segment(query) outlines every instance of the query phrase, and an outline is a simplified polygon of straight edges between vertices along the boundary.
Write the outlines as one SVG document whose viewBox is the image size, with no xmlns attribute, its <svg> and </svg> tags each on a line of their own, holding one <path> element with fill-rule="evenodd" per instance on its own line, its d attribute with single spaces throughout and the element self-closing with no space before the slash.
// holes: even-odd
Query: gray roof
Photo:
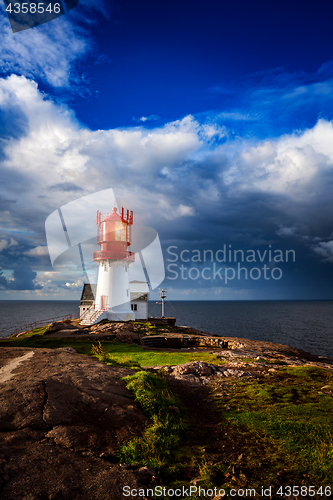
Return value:
<svg viewBox="0 0 333 500">
<path fill-rule="evenodd" d="M 94 302 L 95 298 L 96 291 L 97 285 L 95 284 L 84 283 L 80 301 L 81 300 L 80 304 L 83 305 L 91 304 Z"/>
</svg>

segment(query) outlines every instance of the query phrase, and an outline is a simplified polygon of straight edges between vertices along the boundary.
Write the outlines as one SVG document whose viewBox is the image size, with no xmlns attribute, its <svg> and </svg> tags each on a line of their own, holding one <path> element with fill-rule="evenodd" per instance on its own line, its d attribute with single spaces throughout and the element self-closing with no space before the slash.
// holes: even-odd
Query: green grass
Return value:
<svg viewBox="0 0 333 500">
<path fill-rule="evenodd" d="M 108 355 L 109 359 L 106 358 L 102 360 L 112 364 L 115 362 L 121 364 L 124 359 L 130 364 L 134 366 L 151 366 L 168 365 L 172 366 L 192 361 L 204 361 L 209 363 L 222 364 L 226 362 L 219 357 L 206 351 L 198 352 L 180 352 L 156 351 L 149 351 L 135 344 L 129 344 L 120 342 L 102 341 L 101 344 Z M 18 347 L 55 348 L 69 346 L 74 347 L 79 353 L 86 354 L 91 354 L 92 346 L 97 345 L 97 341 L 83 341 L 65 338 L 50 338 L 39 335 L 25 336 L 16 339 L 10 339 L 12 344 Z"/>
<path fill-rule="evenodd" d="M 135 400 L 139 403 L 144 412 L 152 420 L 152 425 L 148 427 L 141 437 L 137 437 L 121 447 L 118 453 L 119 461 L 136 466 L 148 465 L 159 469 L 168 465 L 172 460 L 172 452 L 179 445 L 184 424 L 179 401 L 171 392 L 166 380 L 154 374 L 144 371 L 139 371 L 134 375 L 123 378 L 127 383 L 127 388 L 133 392 Z M 176 407 L 177 411 L 171 410 Z"/>
<path fill-rule="evenodd" d="M 312 367 L 291 367 L 279 369 L 276 375 L 265 380 L 255 381 L 250 384 L 240 381 L 236 381 L 231 394 L 222 401 L 223 416 L 234 424 L 246 427 L 253 430 L 261 431 L 271 438 L 276 441 L 277 448 L 283 448 L 286 455 L 297 469 L 305 471 L 315 480 L 328 483 L 333 482 L 333 399 L 332 394 L 320 394 L 322 386 L 333 384 L 333 375 L 331 371 Z M 225 410 L 226 406 L 232 407 L 230 411 Z"/>
<path fill-rule="evenodd" d="M 118 344 L 106 345 L 106 342 L 102 342 L 103 346 L 107 352 L 108 351 L 110 360 L 119 361 L 126 355 L 127 361 L 143 366 L 177 365 L 191 361 L 205 361 L 209 363 L 214 363 L 219 364 L 224 363 L 216 355 L 205 352 L 196 353 L 166 352 L 148 351 L 139 346 L 128 344 Z M 105 359 L 106 363 L 109 360 Z"/>
<path fill-rule="evenodd" d="M 37 328 L 34 329 L 25 334 L 20 336 L 19 339 L 29 338 L 30 337 L 36 335 L 44 335 L 45 331 L 48 329 L 49 325 L 45 325 L 45 326 Z M 15 341 L 16 337 L 15 337 L 10 336 L 9 339 Z"/>
<path fill-rule="evenodd" d="M 102 360 L 106 362 L 111 361 L 121 362 L 125 355 L 127 361 L 137 365 L 144 366 L 176 365 L 198 360 L 205 361 L 209 363 L 222 364 L 223 362 L 220 358 L 213 354 L 206 352 L 190 353 L 159 351 L 148 351 L 139 346 L 131 344 L 102 342 L 103 347 L 109 356 Z"/>
</svg>

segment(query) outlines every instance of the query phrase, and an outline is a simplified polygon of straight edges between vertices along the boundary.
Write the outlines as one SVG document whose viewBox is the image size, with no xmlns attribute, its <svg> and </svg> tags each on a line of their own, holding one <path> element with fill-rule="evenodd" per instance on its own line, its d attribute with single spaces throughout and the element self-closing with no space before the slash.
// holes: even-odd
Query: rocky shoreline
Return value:
<svg viewBox="0 0 333 500">
<path fill-rule="evenodd" d="M 130 369 L 105 365 L 93 357 L 77 353 L 74 347 L 65 347 L 56 349 L 15 347 L 15 340 L 12 336 L 1 343 L 0 356 L 0 495 L 7 500 L 19 500 L 79 498 L 83 500 L 123 499 L 123 485 L 141 489 L 156 480 L 153 469 L 145 467 L 131 468 L 117 462 L 116 451 L 119 445 L 140 434 L 149 425 L 149 421 L 126 388 L 122 377 L 134 373 Z M 163 373 L 170 381 L 181 386 L 183 391 L 204 388 L 217 383 L 224 386 L 236 379 L 253 380 L 274 376 L 280 367 L 311 366 L 333 371 L 333 360 L 311 354 L 295 348 L 278 344 L 228 337 L 221 338 L 186 327 L 175 329 L 156 328 L 153 336 L 148 326 L 132 325 L 124 323 L 110 323 L 83 329 L 72 323 L 55 323 L 44 333 L 44 337 L 83 340 L 115 340 L 138 344 L 149 350 L 159 349 L 145 347 L 145 338 L 162 337 L 175 342 L 174 338 L 187 342 L 180 349 L 184 352 L 212 352 L 221 359 L 222 364 L 208 363 L 200 360 L 172 366 L 166 365 L 142 367 L 149 371 Z M 203 345 L 190 346 L 191 341 L 199 338 L 206 339 Z M 166 351 L 172 353 L 180 350 L 167 344 Z M 223 342 L 224 348 L 217 347 L 214 341 Z M 324 391 L 331 392 L 331 387 L 323 387 Z M 18 334 L 16 339 L 23 338 L 24 334 Z M 170 412 L 179 410 L 175 407 Z"/>
</svg>

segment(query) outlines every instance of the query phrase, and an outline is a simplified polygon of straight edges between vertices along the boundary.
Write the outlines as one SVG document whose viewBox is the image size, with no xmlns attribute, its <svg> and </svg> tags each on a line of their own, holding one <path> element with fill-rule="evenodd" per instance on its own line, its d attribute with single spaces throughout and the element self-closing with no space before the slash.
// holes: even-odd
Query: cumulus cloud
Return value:
<svg viewBox="0 0 333 500">
<path fill-rule="evenodd" d="M 9 111 L 14 105 L 25 118 L 26 126 L 24 133 L 18 137 L 10 137 L 3 145 L 3 159 L 1 166 L 4 182 L 0 188 L 4 197 L 10 194 L 17 200 L 17 193 L 20 192 L 20 198 L 15 209 L 16 214 L 20 214 L 20 207 L 25 206 L 31 214 L 34 210 L 46 214 L 70 200 L 76 191 L 84 194 L 117 185 L 124 188 L 145 190 L 142 194 L 144 198 L 149 190 L 156 191 L 156 176 L 162 175 L 161 170 L 166 167 L 172 170 L 181 167 L 203 144 L 200 126 L 193 117 L 189 116 L 156 129 L 150 130 L 139 128 L 91 131 L 80 126 L 72 113 L 67 107 L 55 104 L 38 90 L 36 83 L 25 78 L 14 76 L 0 80 L 0 107 Z M 144 174 L 146 183 L 141 183 Z M 150 204 L 149 198 L 145 201 Z"/>
<path fill-rule="evenodd" d="M 34 282 L 38 274 L 32 270 L 30 266 L 24 264 L 15 266 L 12 279 L 6 279 L 0 272 L 0 288 L 3 290 L 38 290 L 42 288 L 42 286 Z"/>
<path fill-rule="evenodd" d="M 8 241 L 5 239 L 0 239 L 0 252 L 4 250 L 5 249 L 9 248 L 13 246 L 17 246 L 18 244 L 18 242 L 12 238 L 11 237 L 9 241 Z"/>
<path fill-rule="evenodd" d="M 329 247 L 324 245 L 333 229 L 333 216 L 330 185 L 333 181 L 333 124 L 322 119 L 312 128 L 265 141 L 231 140 L 225 126 L 210 121 L 202 123 L 190 115 L 162 126 L 148 129 L 142 125 L 128 128 L 92 131 L 80 124 L 68 107 L 54 103 L 48 96 L 40 92 L 36 83 L 26 78 L 13 75 L 5 79 L 0 79 L 0 109 L 6 111 L 6 120 L 18 120 L 22 125 L 19 133 L 9 134 L 1 144 L 0 170 L 4 180 L 0 188 L 0 198 L 11 200 L 10 209 L 5 204 L 0 215 L 3 221 L 0 247 L 7 248 L 10 240 L 7 235 L 14 231 L 16 240 L 26 242 L 22 252 L 26 259 L 45 257 L 44 222 L 50 213 L 76 198 L 110 187 L 115 188 L 116 196 L 125 200 L 128 207 L 134 209 L 138 224 L 154 226 L 165 240 L 182 242 L 199 241 L 201 245 L 212 246 L 228 241 L 236 241 L 244 246 L 263 245 L 276 241 L 296 238 L 311 247 L 316 258 L 330 258 Z M 75 279 L 66 279 L 62 286 L 73 289 L 65 283 L 76 283 Z M 216 142 L 213 138 L 224 138 L 225 142 Z"/>
<path fill-rule="evenodd" d="M 284 227 L 294 227 L 286 217 L 287 211 L 300 221 L 304 216 L 304 209 L 309 211 L 320 201 L 330 196 L 327 180 L 332 174 L 333 156 L 333 127 L 331 122 L 320 120 L 312 129 L 247 146 L 243 144 L 230 155 L 228 144 L 212 145 L 211 138 L 217 135 L 227 135 L 226 129 L 210 123 L 199 123 L 192 115 L 150 130 L 140 127 L 92 131 L 81 126 L 67 107 L 56 104 L 39 91 L 35 83 L 23 77 L 13 76 L 0 80 L 0 107 L 8 112 L 15 106 L 27 125 L 21 135 L 8 138 L 2 146 L 4 158 L 1 163 L 6 190 L 2 195 L 17 199 L 17 191 L 21 191 L 20 202 L 10 214 L 20 214 L 20 205 L 46 214 L 76 197 L 108 187 L 117 187 L 122 196 L 134 200 L 143 200 L 142 207 L 152 207 L 156 216 L 176 218 L 202 212 L 213 203 L 220 207 L 228 218 L 230 211 L 224 204 L 237 203 L 236 212 L 253 203 L 254 196 L 282 217 L 275 222 Z M 242 207 L 238 202 L 242 197 Z"/>
<path fill-rule="evenodd" d="M 280 207 L 281 212 L 285 210 L 292 211 L 293 216 L 298 218 L 298 222 L 306 223 L 304 217 L 307 213 L 310 218 L 309 223 L 313 219 L 311 212 L 323 218 L 317 211 L 323 206 L 324 199 L 330 206 L 331 190 L 327 181 L 333 177 L 333 124 L 321 118 L 314 127 L 303 132 L 283 136 L 276 140 L 265 141 L 248 148 L 235 156 L 229 167 L 221 173 L 223 181 L 235 195 L 243 193 L 255 193 L 260 196 L 265 194 L 271 196 L 272 203 L 284 200 L 285 207 Z"/>
<path fill-rule="evenodd" d="M 24 252 L 24 255 L 27 255 L 33 257 L 48 257 L 49 255 L 48 248 L 45 246 L 40 246 L 40 245 L 36 247 Z"/>
</svg>

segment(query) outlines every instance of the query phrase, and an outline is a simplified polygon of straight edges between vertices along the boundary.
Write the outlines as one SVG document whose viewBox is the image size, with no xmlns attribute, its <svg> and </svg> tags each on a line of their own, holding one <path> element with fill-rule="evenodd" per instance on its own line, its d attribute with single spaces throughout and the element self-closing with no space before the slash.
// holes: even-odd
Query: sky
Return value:
<svg viewBox="0 0 333 500">
<path fill-rule="evenodd" d="M 133 209 L 135 225 L 152 227 L 158 233 L 164 257 L 165 279 L 160 285 L 167 289 L 170 300 L 258 300 L 333 299 L 333 39 L 331 2 L 323 0 L 316 4 L 300 2 L 224 1 L 189 2 L 117 0 L 113 2 L 82 0 L 69 12 L 45 24 L 13 34 L 3 4 L 0 0 L 0 227 L 0 299 L 79 300 L 85 276 L 80 270 L 52 268 L 45 233 L 45 221 L 51 213 L 78 199 L 112 187 L 119 204 Z"/>
</svg>

